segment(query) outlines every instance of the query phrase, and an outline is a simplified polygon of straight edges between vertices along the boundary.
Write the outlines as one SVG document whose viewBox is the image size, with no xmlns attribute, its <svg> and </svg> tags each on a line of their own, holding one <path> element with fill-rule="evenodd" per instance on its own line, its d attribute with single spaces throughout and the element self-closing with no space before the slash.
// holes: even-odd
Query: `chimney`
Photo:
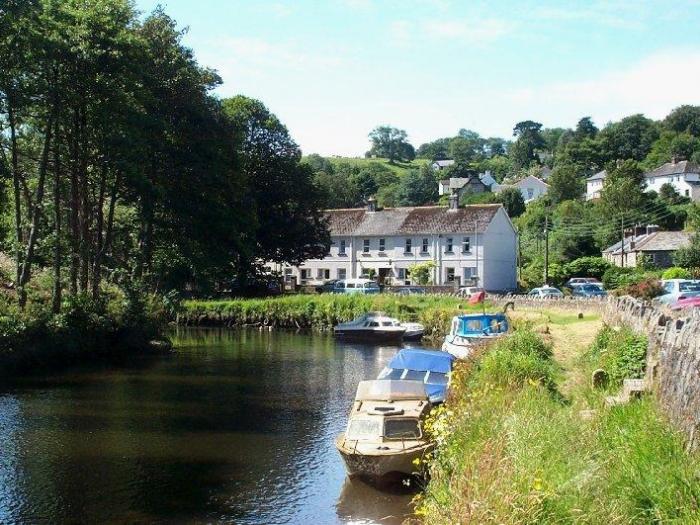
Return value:
<svg viewBox="0 0 700 525">
<path fill-rule="evenodd" d="M 673 156 L 672 154 L 671 160 L 672 164 L 674 164 L 678 163 L 679 159 L 679 158 L 675 153 Z"/>
<path fill-rule="evenodd" d="M 453 192 L 449 197 L 449 202 L 448 211 L 457 211 L 459 208 L 459 196 L 458 192 L 454 191 Z"/>
<path fill-rule="evenodd" d="M 654 224 L 652 224 L 647 226 L 647 234 L 655 233 L 655 232 L 659 231 L 659 226 Z"/>
<path fill-rule="evenodd" d="M 367 211 L 370 212 L 376 212 L 377 210 L 377 204 L 376 199 L 372 196 L 368 198 L 367 205 Z"/>
</svg>

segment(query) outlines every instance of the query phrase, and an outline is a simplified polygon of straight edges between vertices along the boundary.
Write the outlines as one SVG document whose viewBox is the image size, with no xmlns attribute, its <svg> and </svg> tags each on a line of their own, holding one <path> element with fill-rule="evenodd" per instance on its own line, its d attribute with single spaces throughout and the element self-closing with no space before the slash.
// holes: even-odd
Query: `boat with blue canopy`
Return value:
<svg viewBox="0 0 700 525">
<path fill-rule="evenodd" d="M 424 383 L 426 392 L 432 404 L 440 403 L 445 400 L 449 383 L 449 374 L 452 370 L 455 357 L 443 351 L 418 348 L 407 348 L 399 351 L 379 374 L 378 379 L 399 380 L 418 380 Z"/>
<path fill-rule="evenodd" d="M 506 334 L 509 329 L 508 320 L 504 313 L 467 314 L 455 316 L 452 321 L 450 332 L 445 338 L 442 350 L 460 359 L 468 357 L 473 349 L 474 345 L 500 337 Z"/>
</svg>

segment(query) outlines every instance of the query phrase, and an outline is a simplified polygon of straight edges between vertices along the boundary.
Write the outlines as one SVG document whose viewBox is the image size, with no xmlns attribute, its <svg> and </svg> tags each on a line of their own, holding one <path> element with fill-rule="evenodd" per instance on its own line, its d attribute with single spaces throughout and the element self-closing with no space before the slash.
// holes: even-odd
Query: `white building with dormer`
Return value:
<svg viewBox="0 0 700 525">
<path fill-rule="evenodd" d="M 298 267 L 286 266 L 276 269 L 281 271 L 287 283 L 295 282 L 302 285 L 330 279 L 340 279 L 374 275 L 380 283 L 396 285 L 414 284 L 411 278 L 411 267 L 419 262 L 434 261 L 433 285 L 462 284 L 479 285 L 490 291 L 508 291 L 516 289 L 517 239 L 515 230 L 504 208 L 500 204 L 474 205 L 459 207 L 456 195 L 451 195 L 449 206 L 427 206 L 378 209 L 372 198 L 366 208 L 326 210 L 332 242 L 328 255 L 322 259 L 307 260 Z"/>
</svg>

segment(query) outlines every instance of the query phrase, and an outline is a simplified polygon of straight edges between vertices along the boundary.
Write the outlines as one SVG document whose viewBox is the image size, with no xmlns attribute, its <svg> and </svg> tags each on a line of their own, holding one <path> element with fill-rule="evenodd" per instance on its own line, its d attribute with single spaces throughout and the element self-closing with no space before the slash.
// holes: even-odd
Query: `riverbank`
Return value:
<svg viewBox="0 0 700 525">
<path fill-rule="evenodd" d="M 639 376 L 643 370 L 645 339 L 625 329 L 619 331 L 603 328 L 597 316 L 531 311 L 513 314 L 521 329 L 464 365 L 453 375 L 453 396 L 427 426 L 439 442 L 435 458 L 430 467 L 431 479 L 416 509 L 426 523 L 580 523 L 698 522 L 700 518 L 700 487 L 697 482 L 700 458 L 685 453 L 682 435 L 669 425 L 652 397 L 609 409 L 604 406 L 604 396 L 616 393 L 623 378 Z M 608 388 L 594 389 L 590 383 L 590 373 L 599 367 L 607 371 L 610 381 Z"/>
<path fill-rule="evenodd" d="M 6 302 L 0 305 L 0 376 L 12 376 L 57 369 L 125 356 L 138 352 L 155 351 L 169 347 L 163 333 L 166 317 L 155 299 L 150 297 L 121 298 L 96 302 L 83 298 L 72 299 L 65 303 L 60 314 L 54 314 L 45 305 L 31 304 L 22 312 L 13 302 Z"/>
<path fill-rule="evenodd" d="M 365 295 L 322 294 L 318 295 L 294 295 L 262 299 L 200 300 L 184 301 L 176 323 L 185 326 L 226 326 L 231 327 L 252 326 L 265 326 L 284 329 L 329 330 L 338 323 L 348 321 L 370 311 L 382 311 L 403 321 L 418 321 L 426 327 L 426 337 L 442 337 L 448 332 L 452 317 L 462 312 L 481 311 L 482 305 L 468 305 L 466 299 L 440 295 L 418 295 L 404 296 L 387 294 Z"/>
</svg>

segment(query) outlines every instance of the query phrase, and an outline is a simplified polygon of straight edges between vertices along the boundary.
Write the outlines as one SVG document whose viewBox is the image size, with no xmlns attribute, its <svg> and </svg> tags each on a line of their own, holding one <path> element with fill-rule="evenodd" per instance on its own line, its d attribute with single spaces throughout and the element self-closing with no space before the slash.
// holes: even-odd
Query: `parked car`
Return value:
<svg viewBox="0 0 700 525">
<path fill-rule="evenodd" d="M 399 295 L 423 295 L 427 293 L 426 289 L 421 287 L 408 286 L 397 289 L 395 293 Z"/>
<path fill-rule="evenodd" d="M 378 284 L 372 280 L 359 278 L 349 279 L 339 280 L 335 283 L 333 291 L 335 293 L 358 294 L 375 294 L 380 293 L 380 288 Z"/>
<path fill-rule="evenodd" d="M 565 296 L 559 289 L 553 287 L 545 286 L 543 287 L 535 288 L 530 291 L 527 295 L 531 297 L 552 298 L 557 298 Z"/>
<path fill-rule="evenodd" d="M 600 284 L 588 283 L 578 284 L 572 286 L 572 296 L 577 297 L 598 297 L 607 296 L 607 293 Z"/>
<path fill-rule="evenodd" d="M 656 298 L 655 300 L 663 304 L 670 304 L 683 299 L 691 297 L 700 296 L 700 281 L 696 280 L 678 279 L 670 279 L 668 280 L 662 280 L 661 285 L 664 291 L 664 294 Z"/>
<path fill-rule="evenodd" d="M 466 298 L 470 298 L 476 294 L 484 291 L 485 290 L 481 287 L 461 287 L 458 291 L 457 293 L 458 295 Z"/>
<path fill-rule="evenodd" d="M 585 284 L 600 284 L 600 281 L 594 278 L 589 278 L 577 277 L 575 278 L 570 278 L 564 285 L 565 288 L 573 289 L 574 286 Z"/>
<path fill-rule="evenodd" d="M 318 293 L 330 293 L 334 291 L 335 285 L 338 281 L 338 279 L 330 279 L 332 280 L 327 280 L 320 284 L 315 287 L 315 291 Z"/>
<path fill-rule="evenodd" d="M 693 296 L 678 300 L 670 304 L 671 310 L 681 310 L 700 307 L 700 296 Z"/>
</svg>

